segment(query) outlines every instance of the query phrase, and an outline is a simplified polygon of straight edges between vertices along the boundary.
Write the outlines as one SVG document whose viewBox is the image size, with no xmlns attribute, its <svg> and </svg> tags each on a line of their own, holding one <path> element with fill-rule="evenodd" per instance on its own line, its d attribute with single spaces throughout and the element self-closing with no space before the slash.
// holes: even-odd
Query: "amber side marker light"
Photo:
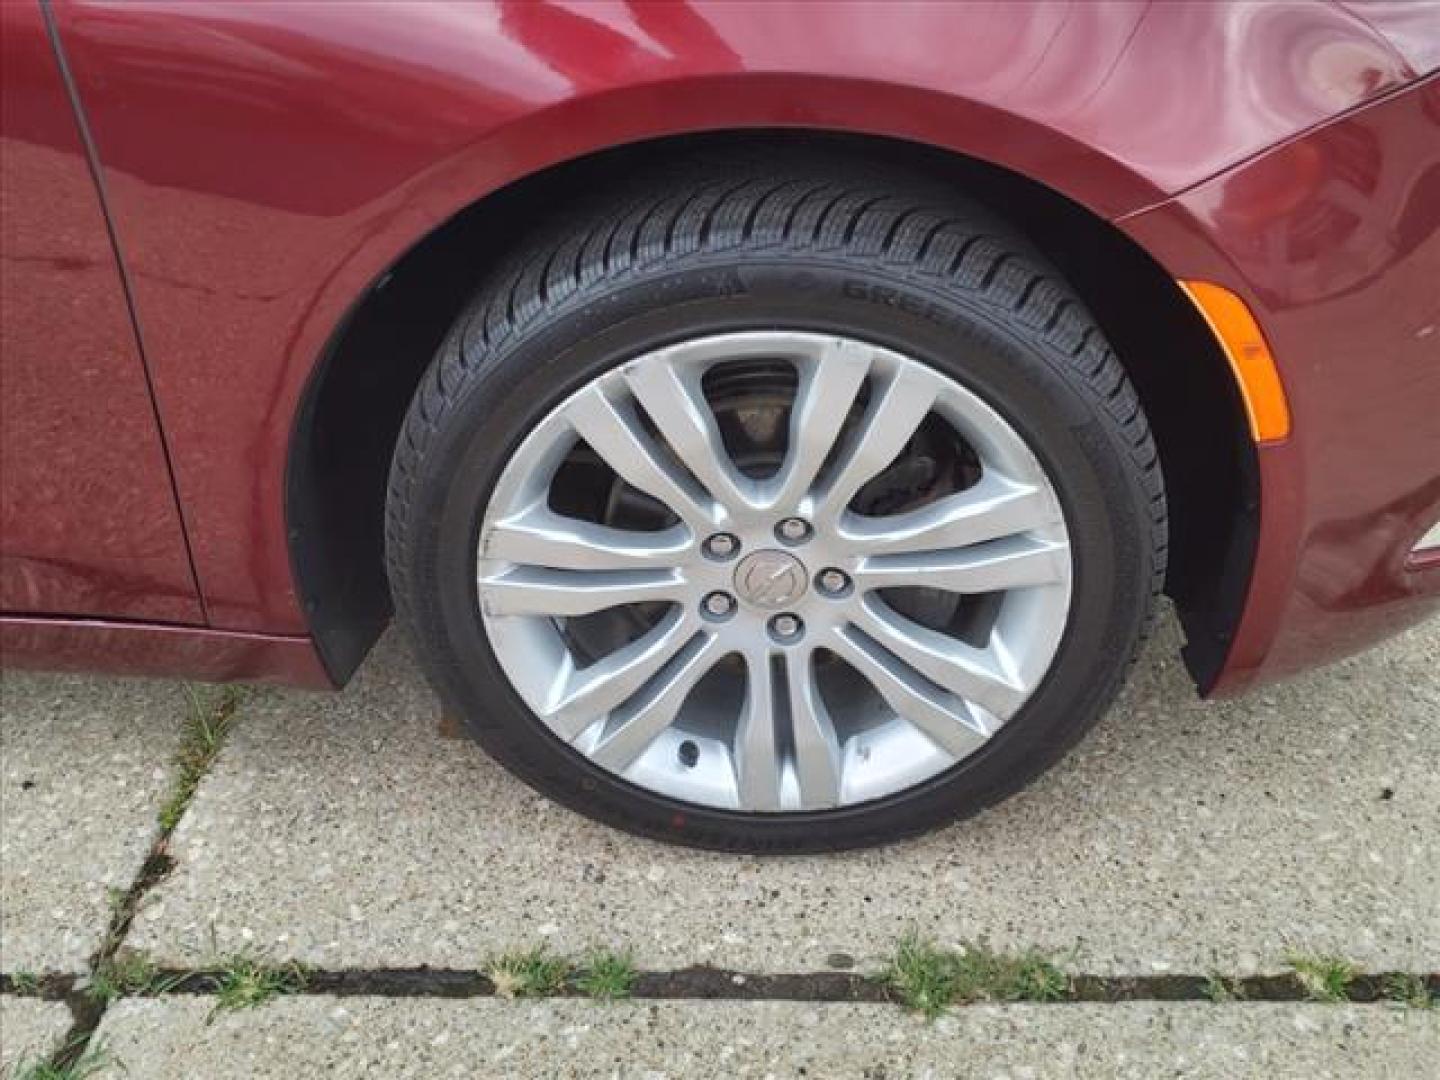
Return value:
<svg viewBox="0 0 1440 1080">
<path fill-rule="evenodd" d="M 1180 285 L 1195 305 L 1223 348 L 1235 377 L 1244 402 L 1253 438 L 1258 443 L 1276 442 L 1287 438 L 1291 429 L 1290 412 L 1275 361 L 1259 325 L 1242 299 L 1224 287 L 1201 281 L 1179 281 Z"/>
</svg>

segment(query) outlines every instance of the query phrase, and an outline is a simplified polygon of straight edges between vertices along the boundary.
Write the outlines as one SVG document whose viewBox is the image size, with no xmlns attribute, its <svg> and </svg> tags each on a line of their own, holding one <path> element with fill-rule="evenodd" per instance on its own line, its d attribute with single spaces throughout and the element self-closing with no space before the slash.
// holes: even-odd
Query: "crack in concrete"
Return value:
<svg viewBox="0 0 1440 1080">
<path fill-rule="evenodd" d="M 629 997 L 645 1000 L 795 1001 L 825 1003 L 895 1003 L 899 1000 L 881 977 L 839 972 L 755 973 L 698 965 L 683 969 L 638 972 Z M 1071 974 L 1066 992 L 1052 1004 L 1213 1001 L 1214 982 L 1221 979 L 1234 1004 L 1257 1002 L 1301 1003 L 1314 1001 L 1301 979 L 1295 974 L 1228 976 L 1216 973 L 1121 976 Z M 412 968 L 307 969 L 304 986 L 289 993 L 316 996 L 455 999 L 493 997 L 496 993 L 493 982 L 479 969 Z M 1356 974 L 1347 981 L 1343 1003 L 1367 1004 L 1389 1000 L 1385 989 L 1394 978 L 1419 979 L 1432 998 L 1440 998 L 1440 972 L 1379 972 Z M 166 987 L 158 992 L 126 992 L 121 997 L 182 995 L 213 996 L 224 971 L 212 969 L 157 969 L 155 981 Z M 33 989 L 18 990 L 13 976 L 0 974 L 0 993 L 74 1002 L 80 994 L 76 975 L 43 975 Z M 569 984 L 557 992 L 535 997 L 573 998 L 586 996 Z"/>
<path fill-rule="evenodd" d="M 87 977 L 48 975 L 42 980 L 54 980 L 55 987 L 64 987 L 62 999 L 71 1010 L 72 1022 L 63 1041 L 48 1062 L 53 1071 L 66 1073 L 86 1056 L 94 1034 L 111 1002 L 86 992 L 90 981 L 115 957 L 125 941 L 143 897 L 171 873 L 176 865 L 167 850 L 170 838 L 193 797 L 200 781 L 214 762 L 241 700 L 238 693 L 227 687 L 207 712 L 189 717 L 176 756 L 176 791 L 161 809 L 158 828 L 142 866 L 128 889 L 114 906 L 101 946 L 89 962 Z M 198 726 L 204 737 L 216 740 L 200 768 L 186 777 L 188 743 Z M 0 991 L 9 992 L 14 983 L 13 976 L 0 975 Z"/>
</svg>

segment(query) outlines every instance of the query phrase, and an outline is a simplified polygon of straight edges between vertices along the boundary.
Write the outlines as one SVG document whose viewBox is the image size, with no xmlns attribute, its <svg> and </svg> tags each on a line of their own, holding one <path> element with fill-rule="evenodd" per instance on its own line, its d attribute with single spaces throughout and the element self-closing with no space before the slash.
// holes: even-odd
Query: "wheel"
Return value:
<svg viewBox="0 0 1440 1080">
<path fill-rule="evenodd" d="M 1135 393 L 1083 305 L 1021 238 L 948 190 L 827 157 L 778 156 L 683 168 L 622 205 L 600 202 L 524 250 L 465 310 L 417 391 L 394 457 L 388 498 L 387 555 L 397 611 L 440 694 L 493 756 L 535 787 L 582 813 L 634 832 L 712 848 L 795 853 L 885 842 L 973 812 L 1019 787 L 1063 753 L 1112 701 L 1145 629 L 1164 570 L 1165 504 L 1157 455 Z"/>
</svg>

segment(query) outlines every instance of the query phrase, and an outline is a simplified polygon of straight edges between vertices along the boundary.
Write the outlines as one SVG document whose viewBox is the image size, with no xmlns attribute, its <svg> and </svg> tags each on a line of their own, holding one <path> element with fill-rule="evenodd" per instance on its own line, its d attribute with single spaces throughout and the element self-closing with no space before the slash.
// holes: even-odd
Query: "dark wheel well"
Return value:
<svg viewBox="0 0 1440 1080">
<path fill-rule="evenodd" d="M 1007 171 L 925 147 L 885 139 L 792 132 L 750 132 L 681 137 L 607 151 L 536 174 L 481 200 L 435 230 L 375 282 L 337 329 L 309 385 L 293 430 L 287 484 L 287 517 L 294 575 L 320 652 L 337 683 L 348 678 L 382 629 L 391 611 L 382 555 L 386 475 L 408 402 L 449 327 L 484 278 L 543 217 L 599 185 L 624 185 L 629 177 L 718 144 L 755 145 L 776 141 L 943 177 L 1009 220 L 1064 272 L 1102 326 L 1142 399 L 1158 445 L 1168 494 L 1172 538 L 1166 589 L 1177 604 L 1189 641 L 1185 658 L 1202 691 L 1208 688 L 1223 661 L 1249 580 L 1258 514 L 1257 468 L 1238 395 L 1214 339 L 1171 278 L 1119 230 L 1047 188 Z"/>
</svg>

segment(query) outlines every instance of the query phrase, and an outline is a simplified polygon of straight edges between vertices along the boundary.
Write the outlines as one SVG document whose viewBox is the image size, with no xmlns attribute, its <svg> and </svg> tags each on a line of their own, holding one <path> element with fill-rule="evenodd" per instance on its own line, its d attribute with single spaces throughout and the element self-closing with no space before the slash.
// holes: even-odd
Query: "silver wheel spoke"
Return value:
<svg viewBox="0 0 1440 1080">
<path fill-rule="evenodd" d="M 788 709 L 795 755 L 795 767 L 801 798 L 801 809 L 810 810 L 832 807 L 840 802 L 841 754 L 833 722 L 820 695 L 815 676 L 813 651 L 808 648 L 787 651 L 785 668 L 788 696 Z"/>
<path fill-rule="evenodd" d="M 899 514 L 868 518 L 848 513 L 839 524 L 841 538 L 856 551 L 871 554 L 931 551 L 969 546 L 1054 524 L 1062 519 L 1053 496 L 1038 486 L 1013 482 L 991 474 L 971 488 L 914 510 Z"/>
<path fill-rule="evenodd" d="M 583 570 L 619 570 L 642 567 L 673 566 L 682 558 L 691 544 L 691 531 L 679 526 L 660 532 L 636 532 L 563 517 L 542 506 L 534 506 L 494 524 L 486 532 L 481 551 L 482 558 L 560 569 Z"/>
<path fill-rule="evenodd" d="M 1029 691 L 1005 670 L 1003 658 L 993 650 L 981 649 L 913 622 L 883 605 L 868 600 L 856 605 L 854 621 L 869 636 L 899 660 L 938 686 L 962 699 L 979 705 L 1002 720 L 1008 719 L 1019 708 Z"/>
<path fill-rule="evenodd" d="M 621 773 L 640 756 L 673 721 L 690 692 L 720 657 L 721 651 L 715 634 L 703 633 L 693 638 L 679 654 L 645 688 L 612 717 L 606 731 L 591 752 L 592 759 L 606 767 Z"/>
<path fill-rule="evenodd" d="M 827 346 L 818 359 L 803 367 L 790 417 L 788 454 L 781 471 L 773 483 L 776 490 L 769 503 L 784 509 L 795 506 L 811 487 L 841 432 L 850 410 L 869 370 L 872 351 L 869 347 L 841 340 Z"/>
<path fill-rule="evenodd" d="M 1069 562 L 1068 546 L 1062 543 L 1015 537 L 953 550 L 894 555 L 872 556 L 861 561 L 852 574 L 860 590 L 910 586 L 922 581 L 925 587 L 967 594 L 978 594 L 1053 584 L 1063 581 Z"/>
<path fill-rule="evenodd" d="M 733 751 L 739 802 L 742 809 L 760 812 L 772 812 L 780 810 L 781 766 L 776 718 L 776 689 L 769 652 L 761 647 L 744 653 L 746 673 L 746 691 Z"/>
<path fill-rule="evenodd" d="M 576 396 L 566 407 L 568 417 L 576 433 L 626 482 L 657 499 L 693 527 L 704 528 L 715 516 L 689 488 L 686 478 L 660 456 L 639 421 L 625 408 L 610 400 L 601 389 L 593 387 Z"/>
<path fill-rule="evenodd" d="M 736 470 L 721 437 L 713 414 L 701 392 L 697 380 L 688 380 L 672 366 L 661 363 L 633 365 L 626 369 L 625 379 L 633 394 L 680 460 L 717 501 L 733 510 L 755 504 L 755 485 Z"/>
<path fill-rule="evenodd" d="M 497 576 L 480 579 L 484 612 L 493 615 L 539 615 L 559 617 L 585 615 L 626 604 L 659 601 L 682 601 L 685 597 L 685 581 L 676 570 L 624 571 L 571 571 L 532 567 L 522 567 Z"/>
<path fill-rule="evenodd" d="M 850 627 L 837 630 L 831 643 L 836 653 L 867 680 L 894 711 L 957 760 L 969 755 L 982 744 L 990 734 L 964 701 L 945 694 L 870 641 Z"/>
<path fill-rule="evenodd" d="M 594 721 L 626 701 L 675 656 L 697 629 L 690 614 L 676 609 L 642 637 L 578 672 L 571 667 L 563 671 L 558 694 L 543 718 L 568 740 L 572 740 Z"/>
<path fill-rule="evenodd" d="M 817 524 L 832 525 L 862 486 L 894 461 L 934 405 L 937 387 L 936 380 L 924 369 L 912 364 L 893 372 L 879 384 L 853 438 L 842 449 L 838 471 L 822 493 L 817 496 L 814 516 Z"/>
</svg>

